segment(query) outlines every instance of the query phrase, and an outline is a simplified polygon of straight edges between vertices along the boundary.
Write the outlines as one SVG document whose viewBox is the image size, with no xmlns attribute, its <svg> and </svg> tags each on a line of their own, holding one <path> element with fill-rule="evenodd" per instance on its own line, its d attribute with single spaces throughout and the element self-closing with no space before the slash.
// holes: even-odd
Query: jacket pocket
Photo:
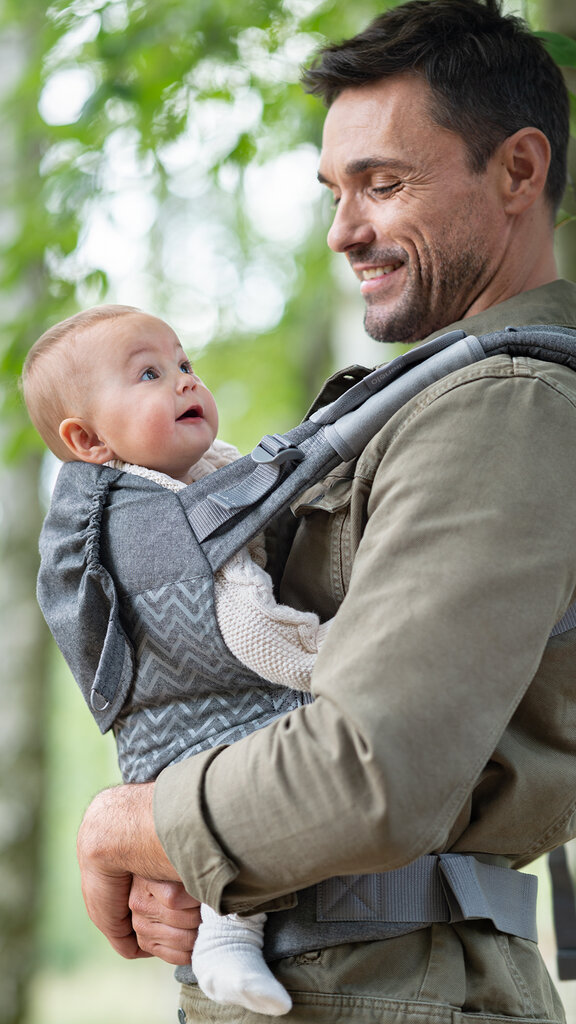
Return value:
<svg viewBox="0 0 576 1024">
<path fill-rule="evenodd" d="M 299 606 L 313 609 L 324 619 L 333 617 L 348 590 L 353 557 L 355 550 L 353 504 L 353 477 L 337 475 L 315 484 L 303 493 L 290 508 L 299 521 L 298 530 L 288 559 L 283 585 L 283 600 L 293 603 L 295 595 Z"/>
</svg>

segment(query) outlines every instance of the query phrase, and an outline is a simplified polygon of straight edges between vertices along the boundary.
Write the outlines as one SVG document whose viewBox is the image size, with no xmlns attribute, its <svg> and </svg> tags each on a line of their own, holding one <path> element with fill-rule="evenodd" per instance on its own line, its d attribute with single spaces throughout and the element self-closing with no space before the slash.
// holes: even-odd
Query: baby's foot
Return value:
<svg viewBox="0 0 576 1024">
<path fill-rule="evenodd" d="M 289 994 L 273 975 L 262 956 L 264 914 L 243 918 L 237 915 L 219 916 L 208 907 L 202 906 L 202 920 L 192 957 L 192 967 L 202 991 L 215 1002 L 238 1005 L 255 1012 L 275 1016 L 287 1013 L 293 1005 Z"/>
</svg>

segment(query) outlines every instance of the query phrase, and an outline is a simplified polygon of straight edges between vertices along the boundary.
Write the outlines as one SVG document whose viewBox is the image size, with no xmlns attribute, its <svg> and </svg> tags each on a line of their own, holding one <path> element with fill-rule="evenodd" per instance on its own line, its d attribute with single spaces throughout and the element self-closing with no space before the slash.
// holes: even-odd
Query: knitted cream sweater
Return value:
<svg viewBox="0 0 576 1024">
<path fill-rule="evenodd" d="M 270 576 L 264 571 L 265 553 L 262 538 L 257 537 L 228 560 L 214 576 L 215 609 L 220 630 L 227 647 L 242 663 L 270 682 L 308 692 L 315 658 L 331 623 L 321 623 L 317 615 L 276 603 Z M 199 479 L 239 457 L 237 449 L 217 439 L 212 446 L 192 468 L 194 479 Z M 157 471 L 115 460 L 109 466 L 146 477 L 167 488 L 177 491 L 184 488 L 186 484 Z"/>
</svg>

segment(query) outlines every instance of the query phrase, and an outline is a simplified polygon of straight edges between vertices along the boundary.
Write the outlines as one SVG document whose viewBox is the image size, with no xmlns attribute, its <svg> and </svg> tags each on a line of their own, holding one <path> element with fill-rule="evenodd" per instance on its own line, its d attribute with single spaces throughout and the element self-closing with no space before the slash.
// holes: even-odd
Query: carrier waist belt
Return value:
<svg viewBox="0 0 576 1024">
<path fill-rule="evenodd" d="M 377 874 L 340 876 L 298 892 L 298 905 L 289 909 L 270 913 L 266 922 L 264 952 L 267 961 L 346 943 L 356 943 L 393 938 L 438 923 L 453 923 L 489 919 L 497 930 L 537 942 L 536 913 L 538 877 L 502 866 L 505 858 L 485 856 L 481 858 L 462 854 L 425 855 L 402 869 Z M 189 983 L 195 980 L 190 967 L 180 967 L 175 971 L 178 981 Z"/>
<path fill-rule="evenodd" d="M 403 868 L 380 874 L 344 876 L 330 879 L 298 893 L 298 905 L 292 909 L 268 914 L 264 953 L 270 960 L 343 943 L 367 941 L 394 937 L 437 923 L 454 923 L 477 920 L 489 920 L 500 931 L 537 942 L 536 913 L 537 877 L 502 866 L 502 858 L 479 858 L 460 854 L 425 855 Z"/>
</svg>

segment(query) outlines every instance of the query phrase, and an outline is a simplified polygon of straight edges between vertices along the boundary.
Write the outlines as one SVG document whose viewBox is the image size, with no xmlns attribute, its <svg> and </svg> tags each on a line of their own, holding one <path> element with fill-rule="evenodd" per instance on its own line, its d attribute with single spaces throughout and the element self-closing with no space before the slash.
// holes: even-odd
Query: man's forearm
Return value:
<svg viewBox="0 0 576 1024">
<path fill-rule="evenodd" d="M 178 875 L 167 857 L 156 835 L 152 810 L 153 783 L 120 786 L 105 790 L 96 797 L 87 810 L 78 834 L 78 855 L 80 864 L 93 867 L 105 874 L 113 875 L 128 873 L 152 879 L 178 880 Z"/>
</svg>

